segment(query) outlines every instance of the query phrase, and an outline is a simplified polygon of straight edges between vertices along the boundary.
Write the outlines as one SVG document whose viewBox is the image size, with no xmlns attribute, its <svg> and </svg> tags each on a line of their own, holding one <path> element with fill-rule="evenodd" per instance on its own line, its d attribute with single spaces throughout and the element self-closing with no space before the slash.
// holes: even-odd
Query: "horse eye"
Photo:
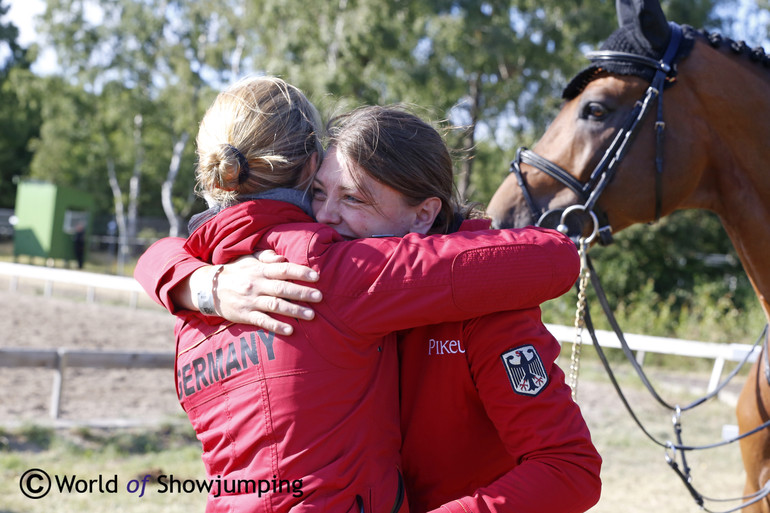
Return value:
<svg viewBox="0 0 770 513">
<path fill-rule="evenodd" d="M 602 120 L 606 116 L 608 112 L 606 108 L 602 104 L 595 102 L 588 102 L 583 108 L 581 117 L 584 119 Z"/>
</svg>

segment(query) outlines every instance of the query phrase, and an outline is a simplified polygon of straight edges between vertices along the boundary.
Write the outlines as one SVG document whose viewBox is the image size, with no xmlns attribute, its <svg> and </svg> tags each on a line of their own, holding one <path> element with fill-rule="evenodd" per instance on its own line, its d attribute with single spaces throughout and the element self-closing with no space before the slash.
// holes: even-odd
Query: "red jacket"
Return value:
<svg viewBox="0 0 770 513">
<path fill-rule="evenodd" d="M 539 308 L 518 311 L 495 313 L 464 322 L 450 322 L 412 329 L 400 338 L 402 462 L 410 509 L 416 512 L 438 510 L 455 512 L 576 513 L 586 511 L 599 500 L 601 458 L 592 444 L 589 431 L 560 369 L 554 362 L 561 347 L 540 321 Z M 527 363 L 538 383 L 529 390 L 516 389 L 512 381 L 517 373 L 504 356 L 523 347 L 534 358 Z"/>
<path fill-rule="evenodd" d="M 401 387 L 402 462 L 410 510 L 417 512 L 438 509 L 455 512 L 566 513 L 586 511 L 598 501 L 601 487 L 600 475 L 601 459 L 591 441 L 590 434 L 578 406 L 573 401 L 562 371 L 554 362 L 562 348 L 541 322 L 539 308 L 491 314 L 467 321 L 449 322 L 407 330 L 399 335 L 400 383 Z M 519 393 L 513 387 L 501 356 L 514 348 L 532 345 L 547 376 L 546 386 L 535 396 Z M 474 221 L 462 224 L 464 230 L 485 228 L 488 224 Z"/>
<path fill-rule="evenodd" d="M 315 224 L 297 208 L 282 202 L 264 200 L 244 203 L 227 209 L 195 231 L 185 245 L 189 253 L 211 263 L 223 263 L 258 249 L 272 249 L 293 261 L 322 271 L 318 287 L 324 294 L 324 302 L 314 306 L 316 317 L 312 322 L 293 321 L 296 333 L 288 338 L 232 323 L 211 324 L 211 318 L 185 313 L 178 327 L 177 384 L 181 402 L 202 441 L 208 477 L 222 482 L 221 490 L 235 494 L 216 497 L 210 493 L 209 511 L 248 511 L 327 508 L 336 511 L 390 511 L 398 508 L 399 439 L 396 353 L 390 331 L 442 321 L 466 319 L 488 311 L 532 306 L 566 291 L 576 279 L 578 261 L 573 243 L 549 230 L 493 231 L 429 237 L 411 234 L 403 238 L 373 239 L 345 242 L 330 228 Z M 158 271 L 152 259 L 141 259 L 135 275 L 140 281 Z M 256 499 L 254 492 L 270 487 Z M 246 487 L 235 490 L 235 483 L 245 483 Z"/>
</svg>

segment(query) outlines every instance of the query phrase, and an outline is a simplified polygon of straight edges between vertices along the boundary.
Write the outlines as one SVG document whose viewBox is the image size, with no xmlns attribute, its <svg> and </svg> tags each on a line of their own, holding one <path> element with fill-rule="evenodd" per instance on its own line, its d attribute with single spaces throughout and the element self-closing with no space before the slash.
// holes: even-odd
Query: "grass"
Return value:
<svg viewBox="0 0 770 513">
<path fill-rule="evenodd" d="M 200 457 L 200 445 L 189 426 L 169 424 L 154 428 L 107 430 L 81 427 L 63 431 L 34 425 L 0 432 L 0 497 L 4 497 L 0 512 L 68 512 L 87 513 L 109 511 L 188 513 L 205 509 L 206 493 L 188 492 L 159 484 L 158 476 L 166 476 L 167 483 L 172 477 L 180 482 L 205 479 L 205 474 Z M 34 468 L 45 471 L 54 481 L 50 491 L 44 498 L 32 500 L 21 493 L 20 478 L 25 472 Z M 60 492 L 58 486 L 66 479 L 72 484 L 72 479 L 80 480 L 71 491 Z M 31 484 L 35 489 L 42 482 L 32 479 Z M 142 495 L 142 486 L 145 476 L 149 476 Z"/>
<path fill-rule="evenodd" d="M 201 448 L 190 427 L 183 423 L 132 429 L 99 429 L 84 427 L 61 430 L 32 425 L 10 430 L 0 430 L 0 497 L 4 498 L 1 513 L 31 512 L 94 513 L 111 510 L 125 512 L 188 512 L 204 510 L 206 499 L 204 493 L 164 492 L 156 480 L 150 482 L 141 498 L 141 488 L 130 494 L 127 486 L 140 487 L 145 476 L 172 476 L 179 481 L 203 479 L 205 475 L 201 459 Z M 612 388 L 592 349 L 585 347 L 581 361 L 577 401 L 592 432 L 593 440 L 604 460 L 602 471 L 603 489 L 601 500 L 589 513 L 695 512 L 700 510 L 682 483 L 665 462 L 667 451 L 650 441 L 634 423 Z M 742 490 L 744 475 L 737 443 L 720 448 L 688 454 L 694 485 L 705 495 L 721 498 L 739 496 Z M 672 414 L 653 401 L 627 363 L 619 361 L 613 363 L 620 385 L 645 427 L 663 441 L 673 439 Z M 719 441 L 723 426 L 735 423 L 733 406 L 715 399 L 682 416 L 684 443 L 698 445 Z M 667 402 L 686 404 L 704 393 L 709 372 L 694 371 L 680 372 L 667 367 L 646 366 L 647 373 Z M 22 495 L 19 485 L 20 475 L 32 468 L 39 468 L 54 476 L 94 480 L 93 491 L 81 493 L 61 493 L 54 489 L 43 499 L 33 500 Z M 117 488 L 113 494 L 105 489 L 110 478 L 116 480 Z M 560 363 L 563 369 L 569 367 L 569 353 L 565 352 Z M 727 509 L 711 502 L 711 509 Z M 105 490 L 99 491 L 99 475 Z M 741 377 L 734 386 L 741 387 Z"/>
</svg>

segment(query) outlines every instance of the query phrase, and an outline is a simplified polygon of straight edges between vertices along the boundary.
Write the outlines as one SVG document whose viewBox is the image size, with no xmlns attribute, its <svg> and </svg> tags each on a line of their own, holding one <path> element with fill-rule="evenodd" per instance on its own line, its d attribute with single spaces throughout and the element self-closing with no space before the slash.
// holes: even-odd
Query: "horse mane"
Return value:
<svg viewBox="0 0 770 513">
<path fill-rule="evenodd" d="M 770 68 L 770 57 L 762 47 L 751 48 L 743 41 L 736 41 L 720 34 L 703 29 L 697 30 L 688 25 L 682 25 L 685 35 L 685 41 L 690 38 L 690 45 L 678 54 L 677 60 L 684 58 L 688 54 L 694 37 L 700 36 L 707 40 L 710 46 L 718 50 L 726 47 L 734 54 L 738 56 L 747 56 L 752 63 L 761 64 L 766 68 Z M 593 63 L 578 73 L 565 87 L 562 94 L 562 98 L 569 100 L 580 94 L 587 84 L 602 74 L 608 71 L 620 74 L 631 74 L 646 78 L 652 71 L 644 67 L 635 68 L 633 64 L 624 63 L 621 65 L 633 69 L 608 69 L 606 62 L 602 65 Z M 618 50 L 635 53 L 633 49 L 629 50 L 628 45 L 634 43 L 626 33 L 631 29 L 620 27 L 602 44 L 601 49 L 606 50 Z"/>
<path fill-rule="evenodd" d="M 761 47 L 750 48 L 744 41 L 736 41 L 730 38 L 715 32 L 710 32 L 705 29 L 700 29 L 699 34 L 706 38 L 710 45 L 717 50 L 726 47 L 734 54 L 738 56 L 747 56 L 750 61 L 757 64 L 761 64 L 766 68 L 770 68 L 770 55 L 766 54 L 765 50 Z"/>
</svg>

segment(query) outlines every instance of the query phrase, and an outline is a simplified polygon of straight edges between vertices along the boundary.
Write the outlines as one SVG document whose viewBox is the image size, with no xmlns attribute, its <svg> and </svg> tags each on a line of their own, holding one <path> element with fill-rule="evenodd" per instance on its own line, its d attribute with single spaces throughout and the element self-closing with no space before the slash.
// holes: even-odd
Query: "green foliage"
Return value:
<svg viewBox="0 0 770 513">
<path fill-rule="evenodd" d="M 362 104 L 404 102 L 420 105 L 422 117 L 449 127 L 447 138 L 456 157 L 458 171 L 470 173 L 466 198 L 485 205 L 507 172 L 517 146 L 532 146 L 559 108 L 561 89 L 586 62 L 581 53 L 598 45 L 616 26 L 613 0 L 420 0 L 414 1 L 326 0 L 309 4 L 303 0 L 202 0 L 194 2 L 183 0 L 48 0 L 39 28 L 55 50 L 62 70 L 54 76 L 40 77 L 28 70 L 37 48 L 19 48 L 16 28 L 2 20 L 8 2 L 0 0 L 0 44 L 7 43 L 13 56 L 0 67 L 0 207 L 11 207 L 15 197 L 14 176 L 29 176 L 83 189 L 95 195 L 99 213 L 111 213 L 115 205 L 106 175 L 111 162 L 128 204 L 127 185 L 135 174 L 142 177 L 137 199 L 139 215 L 162 216 L 160 188 L 168 173 L 174 144 L 186 133 L 190 136 L 173 190 L 173 207 L 182 214 L 200 206 L 193 202 L 194 137 L 203 112 L 221 87 L 248 73 L 275 73 L 306 90 L 325 116 Z M 613 247 L 592 249 L 596 264 L 621 317 L 639 331 L 701 338 L 721 327 L 725 333 L 751 332 L 760 317 L 753 292 L 715 217 L 698 213 L 684 213 L 655 224 L 624 230 Z M 663 0 L 668 19 L 699 27 L 720 28 L 725 9 L 733 0 Z M 730 255 L 718 266 L 710 255 Z M 571 308 L 555 307 L 554 314 L 563 317 Z M 767 0 L 757 0 L 757 8 L 768 9 Z"/>
<path fill-rule="evenodd" d="M 707 341 L 752 343 L 759 334 L 766 320 L 755 294 L 731 244 L 715 215 L 704 211 L 689 210 L 676 213 L 652 225 L 635 225 L 615 235 L 615 242 L 611 246 L 591 248 L 590 254 L 600 280 L 622 329 L 627 332 Z M 555 305 L 549 305 L 546 316 L 553 323 L 571 324 L 572 318 L 565 320 L 564 312 L 574 317 L 574 298 L 571 293 Z M 591 288 L 588 295 L 595 323 L 600 329 L 610 329 Z"/>
<path fill-rule="evenodd" d="M 719 24 L 720 20 L 715 16 L 715 7 L 720 4 L 729 3 L 734 0 L 670 0 L 667 2 L 662 2 L 667 18 L 672 21 L 682 24 L 688 24 L 694 27 L 699 28 L 712 27 Z"/>
<path fill-rule="evenodd" d="M 2 21 L 10 7 L 4 0 L 0 0 L 0 51 L 7 50 L 8 56 L 0 65 L 0 208 L 9 208 L 13 206 L 16 195 L 16 178 L 26 175 L 33 153 L 28 147 L 28 141 L 38 134 L 41 121 L 38 99 L 29 99 L 27 94 L 32 78 L 29 68 L 34 54 L 18 44 L 18 28 L 11 23 Z"/>
<path fill-rule="evenodd" d="M 492 139 L 483 139 L 475 145 L 473 156 L 462 152 L 456 153 L 458 159 L 470 158 L 474 159 L 474 171 L 471 182 L 471 186 L 467 194 L 467 199 L 482 205 L 487 205 L 495 191 L 507 174 L 513 155 L 509 156 L 510 150 L 503 148 Z"/>
<path fill-rule="evenodd" d="M 616 235 L 616 243 L 606 247 L 597 247 L 592 252 L 598 262 L 606 263 L 603 273 L 611 284 L 607 286 L 608 293 L 620 297 L 645 287 L 650 277 L 654 277 L 653 291 L 663 297 L 674 296 L 684 290 L 706 283 L 719 282 L 724 293 L 734 294 L 743 307 L 747 298 L 754 298 L 738 258 L 717 217 L 706 211 L 690 210 L 675 213 L 652 225 L 635 225 Z"/>
<path fill-rule="evenodd" d="M 167 175 L 174 145 L 180 138 L 194 136 L 198 122 L 214 93 L 202 77 L 220 81 L 230 72 L 223 56 L 235 44 L 226 24 L 220 24 L 216 13 L 222 11 L 223 2 L 173 2 L 149 3 L 138 0 L 114 0 L 103 2 L 48 0 L 41 28 L 56 50 L 62 70 L 61 76 L 40 79 L 42 122 L 39 136 L 30 142 L 36 157 L 31 164 L 31 176 L 88 190 L 96 195 L 98 212 L 109 214 L 114 210 L 114 197 L 107 178 L 107 168 L 113 168 L 129 215 L 161 216 L 160 187 Z M 178 211 L 190 211 L 194 156 L 194 145 L 189 144 L 183 149 L 180 178 L 173 184 L 176 195 L 172 202 Z"/>
<path fill-rule="evenodd" d="M 60 161 L 49 167 L 52 157 L 35 158 L 33 175 L 80 186 L 79 175 L 95 176 L 102 211 L 113 201 L 104 177 L 107 158 L 115 159 L 119 182 L 125 184 L 138 164 L 144 184 L 138 201 L 143 215 L 160 215 L 158 191 L 168 169 L 171 147 L 184 131 L 194 135 L 198 122 L 215 89 L 248 71 L 277 74 L 304 88 L 327 115 L 358 104 L 404 102 L 421 104 L 430 119 L 449 119 L 458 126 L 447 140 L 467 157 L 461 160 L 466 166 L 494 158 L 490 155 L 474 157 L 485 132 L 492 141 L 486 151 L 498 146 L 504 152 L 537 138 L 557 109 L 562 86 L 584 63 L 579 53 L 604 39 L 616 24 L 612 0 L 488 1 L 423 0 L 416 2 L 382 2 L 378 0 L 340 0 L 316 2 L 311 10 L 300 0 L 254 0 L 243 4 L 227 0 L 145 2 L 140 0 L 79 1 L 49 0 L 40 28 L 56 49 L 62 71 L 64 100 L 46 92 L 41 101 L 56 104 L 45 107 L 44 126 L 34 148 L 61 148 Z M 185 149 L 182 173 L 173 191 L 176 208 L 188 209 L 194 156 L 192 143 Z M 714 1 L 702 0 L 689 12 L 681 7 L 685 2 L 673 0 L 663 5 L 676 16 L 685 10 L 692 24 L 707 16 Z M 472 177 L 470 197 L 479 196 L 472 191 L 481 186 L 485 198 L 501 168 L 489 164 Z M 136 146 L 132 121 L 139 114 L 143 121 L 140 147 Z M 79 121 L 72 131 L 51 115 Z M 92 95 L 76 101 L 70 94 Z M 82 91 L 67 91 L 68 84 Z"/>
<path fill-rule="evenodd" d="M 2 18 L 7 15 L 10 7 L 4 0 L 0 0 L 0 47 L 7 51 L 9 55 L 5 58 L 4 62 L 0 62 L 0 78 L 5 78 L 10 69 L 17 66 L 29 66 L 30 62 L 27 56 L 27 51 L 18 44 L 19 29 L 11 22 L 3 22 Z"/>
<path fill-rule="evenodd" d="M 30 149 L 35 153 L 31 165 L 31 177 L 38 179 L 47 180 L 60 185 L 68 185 L 90 189 L 88 183 L 93 181 L 93 164 L 92 160 L 94 149 L 93 141 L 98 134 L 91 122 L 95 112 L 94 96 L 56 76 L 43 78 L 35 82 L 35 95 L 40 99 L 41 117 L 44 121 L 40 129 L 39 137 L 30 140 Z"/>
<path fill-rule="evenodd" d="M 16 183 L 19 177 L 26 176 L 34 153 L 33 149 L 29 147 L 29 141 L 38 136 L 42 121 L 39 100 L 30 89 L 34 78 L 29 71 L 20 67 L 15 67 L 8 71 L 8 76 L 0 81 L 0 208 L 13 208 L 16 196 Z"/>
<path fill-rule="evenodd" d="M 414 83 L 410 75 L 414 58 L 412 54 L 418 43 L 420 34 L 416 31 L 419 12 L 424 7 L 422 2 L 384 2 L 377 0 L 341 0 L 316 2 L 310 10 L 302 0 L 261 0 L 249 2 L 246 12 L 248 32 L 244 37 L 252 36 L 253 44 L 245 50 L 255 69 L 279 75 L 303 89 L 319 102 L 327 115 L 336 110 L 359 104 L 391 103 L 395 101 L 409 101 L 413 99 L 403 93 Z"/>
<path fill-rule="evenodd" d="M 14 436 L 7 434 L 5 436 L 7 449 L 22 447 L 26 450 L 31 451 L 40 451 L 49 449 L 54 439 L 55 431 L 51 428 L 42 426 L 35 424 L 29 424 L 20 428 Z"/>
</svg>

